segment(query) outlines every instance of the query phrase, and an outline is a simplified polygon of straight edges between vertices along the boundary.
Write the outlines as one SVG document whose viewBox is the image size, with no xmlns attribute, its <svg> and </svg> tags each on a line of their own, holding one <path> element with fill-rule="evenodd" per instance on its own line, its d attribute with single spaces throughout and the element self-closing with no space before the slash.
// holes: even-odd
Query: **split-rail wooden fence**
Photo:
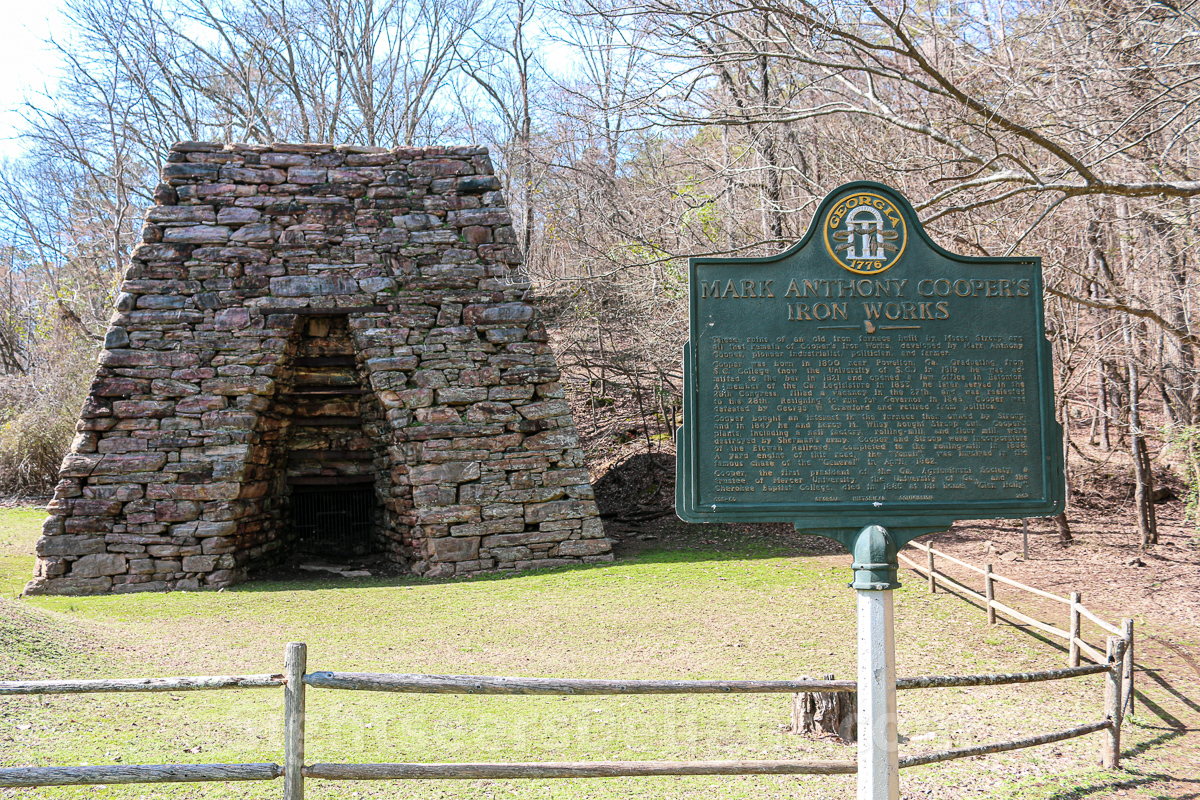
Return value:
<svg viewBox="0 0 1200 800">
<path fill-rule="evenodd" d="M 981 568 L 925 544 L 911 542 L 907 545 L 926 554 L 925 564 L 919 564 L 901 552 L 898 557 L 927 579 L 929 592 L 934 593 L 940 583 L 981 602 L 990 624 L 996 625 L 997 611 L 1050 635 L 1065 640 L 1067 647 L 1067 665 L 1074 668 L 1081 664 L 1081 652 L 1097 663 L 1105 663 L 1108 655 L 1081 637 L 1081 622 L 1084 617 L 1107 633 L 1121 638 L 1124 643 L 1122 662 L 1123 712 L 1133 713 L 1134 693 L 1134 621 L 1128 618 L 1122 619 L 1120 627 L 1106 621 L 1084 606 L 1081 592 L 1072 592 L 1068 598 L 1024 584 L 994 572 L 991 563 Z M 996 583 L 1005 585 L 1068 606 L 1067 628 L 1059 628 L 1023 613 L 996 599 Z M 937 569 L 936 557 L 983 576 L 983 593 L 974 590 Z"/>
<path fill-rule="evenodd" d="M 66 694 L 104 692 L 169 692 L 283 687 L 284 693 L 284 732 L 283 763 L 223 764 L 183 764 L 0 768 L 0 787 L 136 783 L 253 781 L 283 779 L 284 800 L 303 800 L 306 779 L 329 780 L 592 778 L 688 775 L 850 774 L 857 771 L 855 761 L 752 760 L 722 761 L 622 761 L 498 763 L 305 763 L 305 689 L 498 695 L 601 695 L 841 692 L 856 690 L 856 681 L 764 680 L 608 680 L 333 672 L 307 672 L 307 647 L 301 642 L 286 645 L 283 673 L 257 675 L 87 680 L 0 681 L 0 695 Z M 1104 766 L 1115 769 L 1119 764 L 1124 639 L 1111 637 L 1104 663 L 1025 673 L 925 677 L 898 679 L 897 690 L 1031 683 L 1105 673 L 1104 718 L 1063 730 L 1010 741 L 907 756 L 899 761 L 903 768 L 1041 745 L 1102 731 L 1101 753 Z"/>
</svg>

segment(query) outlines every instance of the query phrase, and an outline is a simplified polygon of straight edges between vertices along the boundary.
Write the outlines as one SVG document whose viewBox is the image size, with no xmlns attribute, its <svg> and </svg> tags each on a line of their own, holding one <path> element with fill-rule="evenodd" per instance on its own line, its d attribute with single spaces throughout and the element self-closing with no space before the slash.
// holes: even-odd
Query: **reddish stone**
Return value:
<svg viewBox="0 0 1200 800">
<path fill-rule="evenodd" d="M 99 379 L 94 382 L 91 388 L 91 392 L 94 397 L 127 397 L 132 395 L 145 393 L 149 389 L 150 381 L 127 378 L 114 377 Z"/>
<path fill-rule="evenodd" d="M 124 504 L 117 500 L 99 500 L 78 499 L 71 501 L 71 512 L 77 516 L 115 516 L 120 513 Z"/>
<path fill-rule="evenodd" d="M 194 353 L 171 351 L 143 350 L 125 349 L 127 350 L 103 350 L 100 357 L 100 364 L 104 366 L 117 367 L 134 367 L 138 366 L 161 367 L 184 367 L 193 366 L 198 363 L 198 355 Z"/>
<path fill-rule="evenodd" d="M 480 539 L 476 537 L 443 537 L 430 540 L 430 548 L 434 559 L 441 562 L 451 562 L 471 560 L 478 558 Z"/>
<path fill-rule="evenodd" d="M 155 519 L 160 522 L 181 522 L 198 519 L 200 515 L 200 506 L 198 502 L 185 500 L 175 500 L 173 501 L 160 501 L 155 504 Z"/>
<path fill-rule="evenodd" d="M 167 461 L 167 453 L 148 453 L 146 454 L 114 454 L 104 455 L 92 471 L 91 475 L 117 475 L 136 472 L 146 472 L 159 470 Z"/>
<path fill-rule="evenodd" d="M 138 400 L 140 401 L 117 401 L 113 403 L 113 410 L 114 416 L 124 419 L 134 419 L 149 418 L 160 419 L 172 415 L 175 409 L 175 402 L 168 401 Z"/>
</svg>

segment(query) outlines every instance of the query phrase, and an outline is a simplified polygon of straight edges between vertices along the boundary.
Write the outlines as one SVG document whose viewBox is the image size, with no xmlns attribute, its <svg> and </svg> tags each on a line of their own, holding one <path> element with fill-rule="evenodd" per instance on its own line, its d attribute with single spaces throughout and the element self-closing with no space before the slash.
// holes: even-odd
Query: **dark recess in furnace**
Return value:
<svg viewBox="0 0 1200 800">
<path fill-rule="evenodd" d="M 365 556 L 377 549 L 375 522 L 379 512 L 376 501 L 374 460 L 378 445 L 379 411 L 359 369 L 347 317 L 340 316 L 313 316 L 301 321 L 300 338 L 292 366 L 292 384 L 284 402 L 291 408 L 287 437 L 287 465 L 286 484 L 291 495 L 288 528 L 294 552 L 337 558 Z"/>
</svg>

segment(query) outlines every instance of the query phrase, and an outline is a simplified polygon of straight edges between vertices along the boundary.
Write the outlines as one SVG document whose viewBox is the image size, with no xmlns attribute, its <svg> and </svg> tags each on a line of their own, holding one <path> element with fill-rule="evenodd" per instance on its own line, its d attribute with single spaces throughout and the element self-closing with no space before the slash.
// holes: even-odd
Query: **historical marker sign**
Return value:
<svg viewBox="0 0 1200 800">
<path fill-rule="evenodd" d="M 947 527 L 956 519 L 1046 516 L 1062 511 L 1064 492 L 1061 427 L 1055 422 L 1050 347 L 1044 336 L 1040 260 L 1033 258 L 978 258 L 951 254 L 929 240 L 910 205 L 897 192 L 880 184 L 861 182 L 840 187 L 822 203 L 804 240 L 782 255 L 764 258 L 695 258 L 690 262 L 691 328 L 685 355 L 684 423 L 679 437 L 677 513 L 687 521 L 785 521 L 813 530 L 847 532 L 868 525 L 882 525 L 902 540 Z"/>
</svg>

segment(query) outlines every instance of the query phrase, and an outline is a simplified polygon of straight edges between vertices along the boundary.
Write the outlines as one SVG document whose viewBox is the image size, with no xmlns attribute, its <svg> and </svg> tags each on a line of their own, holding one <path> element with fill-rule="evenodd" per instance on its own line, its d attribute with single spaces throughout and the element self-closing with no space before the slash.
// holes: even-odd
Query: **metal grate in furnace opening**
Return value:
<svg viewBox="0 0 1200 800">
<path fill-rule="evenodd" d="M 291 508 L 292 526 L 297 549 L 303 552 L 329 557 L 363 556 L 372 552 L 372 533 L 376 500 L 373 488 L 355 489 L 293 491 Z"/>
</svg>

